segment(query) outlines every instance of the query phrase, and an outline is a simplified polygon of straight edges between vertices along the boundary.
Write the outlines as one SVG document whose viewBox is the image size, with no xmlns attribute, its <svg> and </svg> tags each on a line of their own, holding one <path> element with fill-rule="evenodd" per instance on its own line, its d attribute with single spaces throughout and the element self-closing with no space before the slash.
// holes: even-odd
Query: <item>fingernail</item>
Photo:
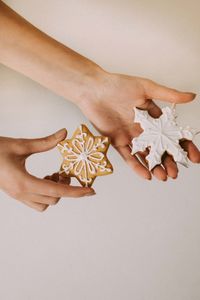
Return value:
<svg viewBox="0 0 200 300">
<path fill-rule="evenodd" d="M 193 96 L 193 98 L 194 100 L 197 96 L 197 94 L 193 93 L 192 92 Z"/>
<path fill-rule="evenodd" d="M 189 96 L 192 96 L 192 100 L 194 100 L 196 97 L 198 95 L 192 92 L 187 92 L 185 93 Z"/>
<path fill-rule="evenodd" d="M 62 138 L 64 138 L 65 133 L 66 135 L 66 129 L 64 128 L 60 130 L 55 133 L 56 140 L 57 139 L 64 137 Z"/>
</svg>

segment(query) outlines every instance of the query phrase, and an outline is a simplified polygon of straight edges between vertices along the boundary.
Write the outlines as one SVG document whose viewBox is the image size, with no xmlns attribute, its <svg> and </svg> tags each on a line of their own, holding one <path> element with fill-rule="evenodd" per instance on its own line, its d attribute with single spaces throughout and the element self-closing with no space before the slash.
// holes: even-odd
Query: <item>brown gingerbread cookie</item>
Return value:
<svg viewBox="0 0 200 300">
<path fill-rule="evenodd" d="M 99 136 L 94 136 L 85 125 L 80 125 L 78 129 L 74 133 L 71 139 L 67 139 L 60 142 L 57 146 L 61 153 L 63 157 L 63 162 L 60 170 L 60 174 L 65 177 L 76 177 L 83 187 L 84 186 L 91 187 L 96 177 L 110 174 L 113 172 L 113 168 L 106 155 L 110 142 L 109 137 Z"/>
</svg>

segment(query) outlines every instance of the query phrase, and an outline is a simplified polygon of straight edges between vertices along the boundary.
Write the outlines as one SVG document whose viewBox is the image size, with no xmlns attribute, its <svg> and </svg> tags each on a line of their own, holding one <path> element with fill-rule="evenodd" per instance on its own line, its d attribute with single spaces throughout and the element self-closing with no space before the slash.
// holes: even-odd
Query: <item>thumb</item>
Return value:
<svg viewBox="0 0 200 300">
<path fill-rule="evenodd" d="M 27 154 L 31 154 L 41 152 L 47 151 L 53 148 L 61 141 L 66 138 L 67 132 L 68 131 L 64 128 L 60 130 L 53 134 L 42 138 L 32 139 L 28 139 L 24 140 L 25 144 L 25 150 Z"/>
<path fill-rule="evenodd" d="M 186 103 L 192 101 L 196 96 L 196 94 L 189 92 L 183 92 L 170 88 L 158 84 L 150 80 L 146 80 L 146 82 L 144 85 L 145 91 L 147 98 L 151 99 L 155 99 L 164 101 L 172 103 Z"/>
</svg>

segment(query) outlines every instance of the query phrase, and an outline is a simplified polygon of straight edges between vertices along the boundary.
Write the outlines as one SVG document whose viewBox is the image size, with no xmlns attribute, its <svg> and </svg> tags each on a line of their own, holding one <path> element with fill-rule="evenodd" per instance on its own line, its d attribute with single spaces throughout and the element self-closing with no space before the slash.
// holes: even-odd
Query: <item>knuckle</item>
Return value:
<svg viewBox="0 0 200 300">
<path fill-rule="evenodd" d="M 150 79 L 144 78 L 142 81 L 143 84 L 146 89 L 150 88 L 154 88 L 155 84 L 155 82 L 154 81 Z"/>
<path fill-rule="evenodd" d="M 26 139 L 21 138 L 17 139 L 13 146 L 14 150 L 15 148 L 15 153 L 17 153 L 19 155 L 23 155 L 27 153 L 31 152 L 31 145 L 28 141 L 27 139 Z"/>
<path fill-rule="evenodd" d="M 180 101 L 180 97 L 179 93 L 175 90 L 172 91 L 174 91 L 171 96 L 172 101 L 175 102 L 179 102 Z"/>
<path fill-rule="evenodd" d="M 24 195 L 22 194 L 26 192 L 26 183 L 27 182 L 23 181 L 19 180 L 21 181 L 16 181 L 16 182 L 12 184 L 12 188 L 9 193 L 11 197 L 18 199 L 22 197 L 20 196 Z"/>
<path fill-rule="evenodd" d="M 52 137 L 50 136 L 48 136 L 41 139 L 41 143 L 43 146 L 47 146 L 45 145 L 48 144 L 51 140 Z"/>
<path fill-rule="evenodd" d="M 17 194 L 21 194 L 25 192 L 26 191 L 26 187 L 25 182 L 20 181 L 16 183 L 15 187 L 15 191 Z"/>
<path fill-rule="evenodd" d="M 14 190 L 12 191 L 10 191 L 8 192 L 9 196 L 15 199 L 20 200 L 21 199 L 21 195 L 18 191 Z"/>
<path fill-rule="evenodd" d="M 19 199 L 21 199 L 22 194 L 19 190 L 15 189 L 11 191 L 10 190 L 9 194 L 12 198 Z"/>
<path fill-rule="evenodd" d="M 51 196 L 56 198 L 59 197 L 59 193 L 58 190 L 51 188 L 53 189 L 49 189 L 49 192 Z"/>
</svg>

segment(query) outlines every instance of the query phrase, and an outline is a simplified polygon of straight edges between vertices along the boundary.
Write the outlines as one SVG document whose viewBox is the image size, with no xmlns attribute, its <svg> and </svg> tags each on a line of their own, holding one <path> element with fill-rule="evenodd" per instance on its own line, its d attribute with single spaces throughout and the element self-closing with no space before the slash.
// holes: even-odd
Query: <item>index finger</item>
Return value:
<svg viewBox="0 0 200 300">
<path fill-rule="evenodd" d="M 29 192 L 54 197 L 78 197 L 94 195 L 95 193 L 93 189 L 88 187 L 84 187 L 65 185 L 63 184 L 58 182 L 54 182 L 47 179 L 41 179 L 29 174 L 28 175 L 28 188 Z"/>
<path fill-rule="evenodd" d="M 142 83 L 144 84 L 145 92 L 147 96 L 147 98 L 156 99 L 172 103 L 186 103 L 192 101 L 196 96 L 196 94 L 189 92 L 184 92 L 161 85 L 156 83 L 156 82 L 150 80 L 146 80 Z"/>
</svg>

